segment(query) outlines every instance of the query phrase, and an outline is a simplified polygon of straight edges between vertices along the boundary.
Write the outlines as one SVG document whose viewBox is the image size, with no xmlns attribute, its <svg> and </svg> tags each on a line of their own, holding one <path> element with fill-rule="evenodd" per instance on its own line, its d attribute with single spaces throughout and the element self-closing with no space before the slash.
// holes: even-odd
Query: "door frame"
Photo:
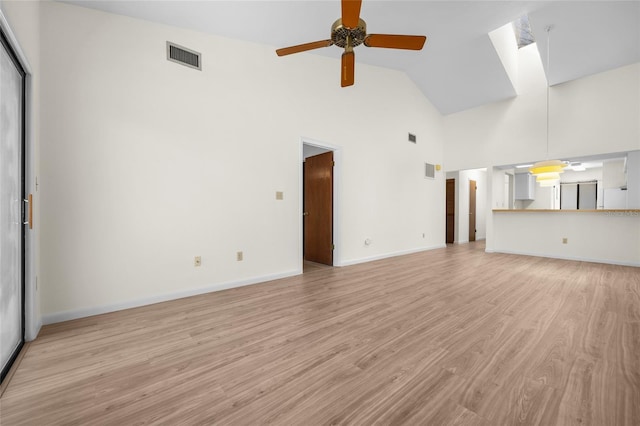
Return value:
<svg viewBox="0 0 640 426">
<path fill-rule="evenodd" d="M 468 218 L 468 242 L 475 242 L 477 239 L 477 180 L 472 179 L 468 179 L 469 196 L 468 205 L 468 209 L 469 213 Z M 471 218 L 473 216 L 473 238 L 472 240 Z M 472 193 L 473 195 L 473 213 L 471 210 L 471 203 Z M 473 184 L 473 192 L 472 189 L 472 182 Z"/>
<path fill-rule="evenodd" d="M 445 244 L 450 244 L 447 240 L 448 232 L 448 227 L 449 215 L 447 211 L 448 204 L 449 200 L 449 195 L 448 191 L 447 186 L 449 182 L 453 182 L 453 186 L 454 186 L 452 195 L 454 208 L 453 215 L 453 240 L 451 244 L 456 244 L 456 224 L 457 208 L 456 192 L 457 178 L 446 178 L 445 181 Z"/>
<path fill-rule="evenodd" d="M 34 94 L 33 69 L 28 60 L 8 22 L 2 10 L 0 10 L 0 28 L 25 72 L 24 115 L 24 176 L 25 180 L 24 186 L 26 194 L 33 194 L 34 204 L 33 208 L 34 228 L 27 231 L 23 241 L 25 245 L 24 266 L 24 340 L 29 341 L 35 340 L 42 325 L 38 294 L 37 269 L 37 254 L 39 250 L 39 195 L 37 186 L 35 145 L 36 147 Z"/>
<path fill-rule="evenodd" d="M 339 214 L 341 203 L 341 197 L 340 184 L 342 176 L 341 172 L 342 160 L 342 152 L 341 147 L 309 138 L 305 137 L 301 137 L 299 147 L 299 191 L 298 216 L 299 241 L 298 250 L 299 272 L 302 273 L 303 269 L 303 263 L 304 233 L 303 228 L 304 224 L 303 215 L 303 189 L 304 185 L 303 176 L 304 150 L 304 145 L 312 146 L 328 150 L 333 152 L 334 167 L 333 174 L 333 242 L 334 246 L 333 257 L 333 266 L 342 266 L 341 245 L 340 237 L 341 233 L 341 218 Z"/>
</svg>

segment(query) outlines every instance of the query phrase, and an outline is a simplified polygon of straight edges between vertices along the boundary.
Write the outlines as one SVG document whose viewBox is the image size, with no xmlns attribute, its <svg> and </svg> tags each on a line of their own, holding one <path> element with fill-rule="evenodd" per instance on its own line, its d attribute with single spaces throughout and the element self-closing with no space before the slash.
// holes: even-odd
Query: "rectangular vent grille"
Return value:
<svg viewBox="0 0 640 426">
<path fill-rule="evenodd" d="M 167 42 L 167 59 L 172 62 L 178 63 L 183 65 L 194 69 L 201 70 L 201 54 L 170 42 Z"/>
<path fill-rule="evenodd" d="M 434 179 L 435 177 L 435 165 L 427 163 L 425 163 L 425 178 Z"/>
<path fill-rule="evenodd" d="M 416 135 L 409 133 L 408 136 L 408 141 L 413 143 L 417 143 L 417 140 Z"/>
</svg>

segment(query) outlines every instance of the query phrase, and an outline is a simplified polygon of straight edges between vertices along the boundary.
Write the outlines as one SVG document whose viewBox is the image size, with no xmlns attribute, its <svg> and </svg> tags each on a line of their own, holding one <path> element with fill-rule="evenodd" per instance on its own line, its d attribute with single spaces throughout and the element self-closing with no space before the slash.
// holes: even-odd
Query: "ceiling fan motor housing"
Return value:
<svg viewBox="0 0 640 426">
<path fill-rule="evenodd" d="M 333 23 L 331 31 L 331 38 L 334 44 L 342 48 L 353 47 L 357 46 L 363 43 L 366 37 L 366 22 L 359 18 L 358 26 L 354 28 L 350 28 L 343 26 L 342 19 L 338 19 Z"/>
</svg>

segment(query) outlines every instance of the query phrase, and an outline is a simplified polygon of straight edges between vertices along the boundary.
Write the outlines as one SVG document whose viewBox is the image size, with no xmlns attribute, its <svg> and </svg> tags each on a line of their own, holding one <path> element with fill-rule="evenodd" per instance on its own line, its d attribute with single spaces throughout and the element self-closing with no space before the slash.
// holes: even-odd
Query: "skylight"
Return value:
<svg viewBox="0 0 640 426">
<path fill-rule="evenodd" d="M 535 42 L 535 39 L 530 26 L 528 15 L 524 15 L 519 18 L 513 22 L 513 26 L 518 46 L 518 48 L 522 48 Z"/>
</svg>

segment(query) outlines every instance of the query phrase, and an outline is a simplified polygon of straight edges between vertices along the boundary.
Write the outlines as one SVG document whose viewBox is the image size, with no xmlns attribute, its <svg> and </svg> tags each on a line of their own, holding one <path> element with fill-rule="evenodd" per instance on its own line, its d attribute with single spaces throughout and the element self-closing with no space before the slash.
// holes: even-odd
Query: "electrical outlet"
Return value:
<svg viewBox="0 0 640 426">
<path fill-rule="evenodd" d="M 568 244 L 568 238 L 564 237 L 563 239 L 562 237 L 562 243 L 564 244 Z"/>
<path fill-rule="evenodd" d="M 242 251 L 238 251 L 237 254 L 237 261 L 243 261 L 243 253 Z"/>
<path fill-rule="evenodd" d="M 422 238 L 426 238 L 425 233 L 422 233 Z"/>
<path fill-rule="evenodd" d="M 283 192 L 281 191 L 277 191 L 276 194 L 276 200 L 283 200 Z"/>
<path fill-rule="evenodd" d="M 196 256 L 194 259 L 194 266 L 197 267 L 201 266 L 201 256 Z"/>
</svg>

